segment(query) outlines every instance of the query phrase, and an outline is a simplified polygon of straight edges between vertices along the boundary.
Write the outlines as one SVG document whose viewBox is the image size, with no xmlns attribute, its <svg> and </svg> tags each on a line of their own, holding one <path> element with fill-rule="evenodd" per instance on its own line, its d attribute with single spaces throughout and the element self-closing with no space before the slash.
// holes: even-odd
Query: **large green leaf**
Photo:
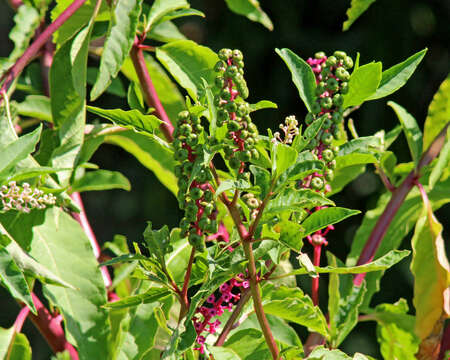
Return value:
<svg viewBox="0 0 450 360">
<path fill-rule="evenodd" d="M 228 5 L 229 9 L 238 14 L 245 16 L 249 19 L 253 21 L 258 22 L 265 26 L 268 30 L 273 30 L 273 26 L 272 22 L 268 16 L 261 8 L 258 0 L 225 0 L 226 4 Z"/>
<path fill-rule="evenodd" d="M 384 97 L 385 97 L 395 92 L 403 86 L 413 74 L 415 70 L 422 60 L 428 50 L 426 48 L 409 57 L 409 58 L 404 61 L 384 71 L 383 71 L 381 80 L 379 85 L 375 93 L 367 99 L 370 100 L 378 99 Z"/>
<path fill-rule="evenodd" d="M 49 78 L 50 84 L 52 117 L 55 125 L 58 129 L 59 146 L 53 151 L 52 158 L 52 165 L 55 167 L 68 168 L 73 168 L 76 157 L 81 148 L 84 136 L 85 119 L 86 75 L 87 60 L 90 37 L 93 21 L 91 21 L 89 25 L 80 31 L 72 40 L 68 41 L 61 46 L 54 56 Z M 71 171 L 67 171 L 58 173 L 58 178 L 63 186 L 67 185 L 71 175 Z"/>
<path fill-rule="evenodd" d="M 115 5 L 114 14 L 114 19 L 111 20 L 110 27 L 104 46 L 100 63 L 99 72 L 95 83 L 90 94 L 91 100 L 95 100 L 99 96 L 107 89 L 111 82 L 111 78 L 115 78 L 128 55 L 133 44 L 141 10 L 142 0 L 118 0 Z"/>
<path fill-rule="evenodd" d="M 434 215 L 430 204 L 428 200 L 424 200 L 424 206 L 422 214 L 417 223 L 415 228 L 413 237 L 411 241 L 413 252 L 413 258 L 411 264 L 411 271 L 414 276 L 414 294 L 413 301 L 416 311 L 416 315 L 415 332 L 422 341 L 428 338 L 433 332 L 441 333 L 437 329 L 442 329 L 443 325 L 442 318 L 450 317 L 450 304 L 449 300 L 450 292 L 450 266 L 446 254 L 444 242 L 442 235 L 443 226 L 439 222 Z"/>
<path fill-rule="evenodd" d="M 350 8 L 346 12 L 348 19 L 344 22 L 343 27 L 343 31 L 347 31 L 350 27 L 359 16 L 367 10 L 367 8 L 376 0 L 352 0 Z"/>
<path fill-rule="evenodd" d="M 328 329 L 325 318 L 319 308 L 313 305 L 311 298 L 298 288 L 290 288 L 283 285 L 277 288 L 273 284 L 269 284 L 263 287 L 263 307 L 265 312 L 282 318 L 288 321 L 297 323 L 306 327 L 311 331 L 315 331 L 323 335 L 328 336 Z"/>
<path fill-rule="evenodd" d="M 419 160 L 422 153 L 422 142 L 423 140 L 422 133 L 419 128 L 416 121 L 412 115 L 407 112 L 404 108 L 394 102 L 390 101 L 389 100 L 388 105 L 392 107 L 396 114 L 401 124 L 406 137 L 407 141 L 413 161 L 417 164 Z"/>
<path fill-rule="evenodd" d="M 290 167 L 294 164 L 296 160 L 298 155 L 297 151 L 293 148 L 285 144 L 281 143 L 274 143 L 272 147 L 272 174 L 276 179 L 281 175 Z"/>
<path fill-rule="evenodd" d="M 305 236 L 313 233 L 332 224 L 339 222 L 351 216 L 359 214 L 361 212 L 358 210 L 353 210 L 340 207 L 332 207 L 328 208 L 325 208 L 315 212 L 306 218 L 302 225 L 305 229 Z"/>
<path fill-rule="evenodd" d="M 315 94 L 316 82 L 314 74 L 310 66 L 302 59 L 297 55 L 288 49 L 284 48 L 285 49 L 276 49 L 277 54 L 282 58 L 288 67 L 290 71 L 292 76 L 292 80 L 296 86 L 299 92 L 300 97 L 304 103 L 309 112 L 311 110 L 316 98 Z"/>
<path fill-rule="evenodd" d="M 397 212 L 388 228 L 384 237 L 375 255 L 376 259 L 399 247 L 403 239 L 411 230 L 421 214 L 422 202 L 418 189 L 413 189 L 409 194 Z M 354 237 L 350 253 L 347 258 L 346 262 L 346 266 L 354 266 L 357 262 L 359 256 L 376 223 L 383 212 L 390 198 L 391 193 L 384 193 L 380 198 L 375 208 L 366 213 L 362 222 Z M 450 180 L 448 179 L 444 182 L 438 182 L 428 195 L 432 203 L 433 209 L 437 209 L 450 201 L 450 194 L 448 190 L 450 187 Z M 379 288 L 379 281 L 385 272 L 378 272 L 368 273 L 365 278 L 367 287 L 367 291 L 364 301 L 364 308 L 368 307 L 373 294 L 377 292 Z"/>
<path fill-rule="evenodd" d="M 163 144 L 159 138 L 143 135 L 130 130 L 107 136 L 105 141 L 119 146 L 130 153 L 147 168 L 152 171 L 161 183 L 165 186 L 176 196 L 178 190 L 177 179 L 173 172 L 176 163 L 173 157 L 173 151 L 168 147 Z"/>
<path fill-rule="evenodd" d="M 236 357 L 219 357 L 218 360 L 222 359 L 237 360 L 250 360 L 254 359 L 269 360 L 271 357 L 268 347 L 264 340 L 263 334 L 259 330 L 251 328 L 240 330 L 228 338 L 223 347 L 228 351 L 232 351 L 232 354 Z"/>
<path fill-rule="evenodd" d="M 16 333 L 13 339 L 8 356 L 3 359 L 6 360 L 32 360 L 32 350 L 29 342 L 25 334 Z"/>
<path fill-rule="evenodd" d="M 155 61 L 153 57 L 146 53 L 145 52 L 144 57 L 149 73 L 158 95 L 169 117 L 174 124 L 177 117 L 178 113 L 185 108 L 184 99 L 177 87 L 172 81 L 162 67 Z M 130 58 L 127 58 L 124 63 L 121 70 L 125 76 L 137 84 L 140 82 L 137 76 L 132 62 Z"/>
<path fill-rule="evenodd" d="M 385 360 L 395 359 L 416 360 L 415 354 L 418 350 L 419 340 L 413 331 L 415 320 L 414 316 L 407 314 L 408 310 L 407 300 L 401 299 L 394 304 L 381 304 L 376 307 L 373 312 L 370 312 L 368 318 L 377 321 L 377 339 L 380 345 L 380 350 Z"/>
<path fill-rule="evenodd" d="M 382 65 L 380 61 L 376 63 L 371 63 L 358 67 L 351 75 L 348 86 L 349 86 L 349 91 L 344 97 L 344 101 L 343 108 L 360 105 L 376 92 L 382 77 Z"/>
<path fill-rule="evenodd" d="M 80 359 L 94 359 L 100 354 L 105 354 L 107 350 L 107 339 L 109 328 L 107 312 L 100 307 L 107 302 L 106 292 L 96 258 L 93 253 L 88 239 L 80 225 L 67 214 L 58 208 L 52 208 L 39 212 L 34 212 L 25 215 L 21 214 L 4 215 L 0 216 L 0 221 L 12 237 L 25 249 L 29 250 L 30 255 L 59 278 L 71 285 L 74 289 L 52 285 L 44 285 L 44 294 L 53 304 L 59 308 L 64 319 L 66 332 L 69 341 L 75 345 L 79 352 Z"/>
<path fill-rule="evenodd" d="M 35 149 L 40 137 L 42 126 L 40 126 L 32 132 L 23 136 L 16 140 L 3 146 L 0 146 L 0 152 L 2 155 L 0 158 L 0 176 L 8 170 L 30 155 Z"/>
<path fill-rule="evenodd" d="M 132 188 L 131 187 L 129 180 L 123 175 L 119 172 L 115 171 L 101 170 L 97 170 L 95 171 L 87 172 L 82 178 L 77 180 L 73 183 L 71 191 L 73 192 L 94 191 L 106 190 L 115 189 L 122 189 L 128 191 Z"/>
<path fill-rule="evenodd" d="M 156 116 L 152 115 L 146 115 L 142 114 L 139 110 L 131 110 L 127 111 L 120 109 L 103 109 L 96 107 L 88 106 L 87 109 L 90 112 L 97 115 L 109 120 L 118 125 L 151 134 L 153 134 L 162 122 Z"/>
<path fill-rule="evenodd" d="M 208 346 L 208 349 L 210 353 L 214 356 L 214 359 L 221 360 L 240 360 L 242 359 L 236 352 L 229 348 L 212 346 Z"/>
<path fill-rule="evenodd" d="M 195 101 L 202 93 L 203 86 L 202 77 L 209 83 L 213 83 L 215 76 L 213 68 L 218 59 L 217 55 L 209 48 L 199 45 L 192 41 L 188 40 L 178 40 L 157 48 L 156 53 L 157 58 L 165 67 L 182 87 L 186 90 Z"/>
<path fill-rule="evenodd" d="M 189 7 L 188 1 L 183 0 L 155 0 L 151 7 L 150 11 L 147 15 L 146 27 L 150 30 L 158 21 L 162 20 L 164 16 L 176 10 L 181 9 L 185 9 Z"/>
<path fill-rule="evenodd" d="M 188 40 L 172 21 L 165 21 L 160 23 L 155 26 L 152 29 L 148 34 L 148 38 L 161 42 L 166 42 L 164 43 L 180 40 Z"/>
<path fill-rule="evenodd" d="M 445 80 L 444 80 L 435 94 L 432 101 L 429 106 L 427 116 L 424 127 L 423 150 L 425 151 L 440 132 L 450 120 L 450 73 Z"/>
<path fill-rule="evenodd" d="M 42 120 L 49 121 L 47 122 L 52 122 L 50 99 L 46 96 L 40 95 L 28 95 L 23 102 L 17 104 L 18 114 L 24 116 L 35 118 Z"/>
</svg>

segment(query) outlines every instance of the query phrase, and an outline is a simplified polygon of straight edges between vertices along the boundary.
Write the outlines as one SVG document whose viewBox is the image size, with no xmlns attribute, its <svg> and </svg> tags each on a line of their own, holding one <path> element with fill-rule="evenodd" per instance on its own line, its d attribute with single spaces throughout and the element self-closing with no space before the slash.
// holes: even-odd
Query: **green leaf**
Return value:
<svg viewBox="0 0 450 360">
<path fill-rule="evenodd" d="M 167 225 L 158 230 L 152 230 L 152 222 L 147 222 L 147 226 L 143 234 L 143 236 L 150 254 L 156 257 L 162 266 L 165 266 L 164 261 L 164 256 L 169 252 L 170 246 L 170 241 L 169 230 Z"/>
<path fill-rule="evenodd" d="M 279 241 L 284 245 L 297 252 L 301 251 L 303 244 L 303 228 L 298 224 L 294 222 L 288 221 L 282 221 L 276 225 L 276 229 L 281 229 L 280 234 Z"/>
<path fill-rule="evenodd" d="M 90 37 L 93 24 L 93 20 L 71 40 L 64 43 L 55 53 L 50 71 L 49 80 L 50 84 L 52 117 L 56 128 L 58 129 L 58 137 L 59 143 L 57 148 L 53 150 L 51 166 L 55 167 L 66 168 L 73 168 L 78 154 L 81 148 L 84 136 L 85 120 L 86 75 L 87 59 Z M 63 186 L 67 186 L 71 175 L 71 171 L 65 171 L 58 174 L 59 181 Z M 74 14 L 79 14 L 79 10 Z"/>
<path fill-rule="evenodd" d="M 150 304 L 159 301 L 164 298 L 170 295 L 172 293 L 165 288 L 158 288 L 154 287 L 156 288 L 151 288 L 144 293 L 127 297 L 117 301 L 113 302 L 106 303 L 102 306 L 105 308 L 112 309 L 119 309 L 137 306 L 141 304 Z"/>
<path fill-rule="evenodd" d="M 140 89 L 138 84 L 132 81 L 131 81 L 129 86 L 128 88 L 127 97 L 127 101 L 129 105 L 132 110 L 137 110 L 144 114 L 146 113 L 146 109 L 144 103 L 143 95 L 141 89 Z"/>
<path fill-rule="evenodd" d="M 392 220 L 380 245 L 374 257 L 379 258 L 390 251 L 399 247 L 403 239 L 411 230 L 414 226 L 420 215 L 422 207 L 422 202 L 418 189 L 412 189 Z M 350 253 L 347 258 L 346 263 L 347 266 L 354 266 L 357 262 L 359 256 L 378 219 L 383 212 L 391 196 L 391 193 L 384 193 L 380 198 L 375 208 L 366 213 L 361 224 L 354 237 Z M 438 182 L 432 190 L 428 194 L 430 200 L 435 210 L 447 203 L 450 202 L 449 190 L 450 184 L 450 178 L 443 182 Z M 379 279 L 383 276 L 384 272 L 374 272 L 366 275 L 367 292 L 364 301 L 364 309 L 368 308 L 372 295 L 379 290 Z"/>
<path fill-rule="evenodd" d="M 356 153 L 364 154 L 367 153 L 371 153 L 382 150 L 382 139 L 377 136 L 368 136 L 366 137 L 361 137 L 356 139 L 352 139 L 339 147 L 339 157 Z"/>
<path fill-rule="evenodd" d="M 374 311 L 369 313 L 369 318 L 374 318 L 377 322 L 377 339 L 380 345 L 380 350 L 384 359 L 396 359 L 415 360 L 417 352 L 419 348 L 419 340 L 413 331 L 415 320 L 413 315 L 407 315 L 408 307 L 406 300 L 401 299 L 394 304 L 378 304 Z"/>
<path fill-rule="evenodd" d="M 449 168 L 450 158 L 450 131 L 448 128 L 447 133 L 446 142 L 441 150 L 437 161 L 433 168 L 429 178 L 429 189 L 431 190 L 437 182 L 445 170 Z"/>
<path fill-rule="evenodd" d="M 73 345 L 77 347 L 81 359 L 95 359 L 99 353 L 106 353 L 107 341 L 109 326 L 107 312 L 100 307 L 107 302 L 106 292 L 96 259 L 91 248 L 89 240 L 80 225 L 69 215 L 58 208 L 51 208 L 44 211 L 27 214 L 7 215 L 0 216 L 0 221 L 8 232 L 19 244 L 23 249 L 27 250 L 32 257 L 63 281 L 71 285 L 74 289 L 47 284 L 43 286 L 45 295 L 53 305 L 59 308 L 64 319 L 66 334 Z"/>
<path fill-rule="evenodd" d="M 358 210 L 353 210 L 340 207 L 333 207 L 331 208 L 325 208 L 315 212 L 306 218 L 302 225 L 305 229 L 305 236 L 309 235 L 317 231 L 330 225 L 341 221 L 351 216 L 359 214 L 361 212 Z"/>
<path fill-rule="evenodd" d="M 347 31 L 357 18 L 363 13 L 367 10 L 367 8 L 376 0 L 352 0 L 350 8 L 348 9 L 346 13 L 348 18 L 343 24 L 343 31 Z"/>
<path fill-rule="evenodd" d="M 250 183 L 242 179 L 238 180 L 233 179 L 229 179 L 227 180 L 222 181 L 216 190 L 215 195 L 216 198 L 222 193 L 225 191 L 234 190 L 247 190 L 251 188 L 252 187 Z"/>
<path fill-rule="evenodd" d="M 276 49 L 277 54 L 281 57 L 288 67 L 290 71 L 292 76 L 292 80 L 296 86 L 299 92 L 299 94 L 306 107 L 309 112 L 314 104 L 316 98 L 315 93 L 316 86 L 316 82 L 314 74 L 310 66 L 302 59 L 290 50 L 285 48 L 283 49 Z"/>
<path fill-rule="evenodd" d="M 23 102 L 17 104 L 17 109 L 19 115 L 38 119 L 50 122 L 52 122 L 51 108 L 50 104 L 50 100 L 47 96 L 39 95 L 28 95 Z"/>
<path fill-rule="evenodd" d="M 401 124 L 406 137 L 412 158 L 416 165 L 418 162 L 422 153 L 422 142 L 423 140 L 422 133 L 419 128 L 416 121 L 412 115 L 407 112 L 404 108 L 394 102 L 390 101 L 389 100 L 388 105 L 392 107 L 396 114 Z"/>
<path fill-rule="evenodd" d="M 271 356 L 266 343 L 265 343 L 263 335 L 259 329 L 248 328 L 240 330 L 228 338 L 223 347 L 225 349 L 233 351 L 238 356 L 234 358 L 228 358 L 234 360 L 240 359 L 244 360 L 261 359 L 268 360 Z M 223 358 L 217 358 L 217 360 L 221 360 Z"/>
<path fill-rule="evenodd" d="M 107 89 L 106 88 L 105 92 L 120 97 L 125 97 L 126 95 L 125 89 L 120 77 L 116 77 L 116 78 L 111 79 L 111 83 Z M 96 67 L 88 67 L 87 70 L 87 83 L 92 86 L 96 81 L 99 71 L 100 70 Z"/>
<path fill-rule="evenodd" d="M 336 349 L 335 350 L 331 350 L 327 349 L 322 346 L 317 346 L 319 347 L 315 347 L 308 357 L 308 360 L 351 360 L 351 357 L 350 357 L 341 351 Z M 358 360 L 362 360 L 361 358 Z"/>
<path fill-rule="evenodd" d="M 24 4 L 18 8 L 17 13 L 14 17 L 14 21 L 15 25 L 10 32 L 9 37 L 14 44 L 14 48 L 8 58 L 8 62 L 12 65 L 25 51 L 34 35 L 36 30 L 40 24 L 40 17 L 38 11 L 33 7 L 27 4 Z"/>
<path fill-rule="evenodd" d="M 297 151 L 293 148 L 287 145 L 280 143 L 274 143 L 272 147 L 272 160 L 273 158 L 272 167 L 272 173 L 275 178 L 277 178 L 281 175 L 290 167 L 294 164 L 296 160 L 298 155 Z"/>
<path fill-rule="evenodd" d="M 434 139 L 446 125 L 450 120 L 450 73 L 445 80 L 444 80 L 435 94 L 432 101 L 429 106 L 427 117 L 425 121 L 424 130 L 423 149 L 425 152 Z"/>
<path fill-rule="evenodd" d="M 327 195 L 330 196 L 339 192 L 349 183 L 355 179 L 360 175 L 365 172 L 366 166 L 360 164 L 360 161 L 365 159 L 364 164 L 370 161 L 371 163 L 374 159 L 373 155 L 368 154 L 361 156 L 364 158 L 362 160 L 360 156 L 358 159 L 357 157 L 358 163 L 357 165 L 347 166 L 348 162 L 346 164 L 340 161 L 338 157 L 336 162 L 337 166 L 335 170 L 335 176 L 331 184 L 332 192 Z M 350 157 L 346 160 L 351 160 L 351 155 Z"/>
<path fill-rule="evenodd" d="M 223 347 L 209 346 L 208 345 L 208 349 L 210 353 L 214 356 L 214 359 L 219 360 L 241 360 L 242 358 L 240 357 L 231 349 Z"/>
<path fill-rule="evenodd" d="M 306 208 L 315 206 L 334 205 L 333 201 L 314 191 L 309 189 L 302 189 L 298 190 L 293 188 L 286 188 L 274 199 L 269 202 L 264 212 L 264 217 L 278 215 L 284 211 L 300 211 Z"/>
<path fill-rule="evenodd" d="M 266 100 L 262 100 L 254 104 L 250 104 L 250 112 L 251 112 L 263 109 L 270 109 L 268 108 L 277 109 L 278 107 L 276 103 Z"/>
<path fill-rule="evenodd" d="M 273 26 L 272 22 L 265 12 L 261 8 L 258 0 L 225 0 L 230 10 L 240 15 L 245 16 L 252 21 L 258 22 L 265 26 L 268 29 L 272 31 L 273 30 Z"/>
<path fill-rule="evenodd" d="M 122 189 L 127 191 L 131 191 L 131 186 L 129 180 L 123 175 L 119 172 L 115 171 L 101 170 L 87 172 L 81 179 L 76 180 L 72 185 L 71 192 L 97 191 L 102 190 L 118 189 Z"/>
<path fill-rule="evenodd" d="M 380 61 L 376 63 L 371 63 L 361 66 L 352 73 L 348 84 L 349 92 L 344 97 L 343 109 L 347 108 L 351 106 L 357 106 L 361 104 L 375 93 L 380 83 L 382 76 L 382 65 Z"/>
<path fill-rule="evenodd" d="M 429 201 L 424 199 L 424 206 L 422 214 L 416 225 L 411 243 L 413 251 L 413 258 L 411 264 L 411 271 L 414 277 L 414 294 L 413 301 L 416 311 L 415 332 L 422 341 L 430 337 L 434 337 L 434 333 L 441 333 L 444 325 L 442 319 L 450 316 L 450 304 L 448 300 L 450 293 L 450 266 L 446 254 L 444 242 L 442 235 L 443 226 L 439 222 L 434 215 Z"/>
<path fill-rule="evenodd" d="M 167 21 L 169 21 L 183 17 L 192 16 L 196 16 L 205 17 L 204 13 L 198 10 L 189 8 L 183 8 L 181 9 L 172 11 L 163 16 L 159 22 L 161 23 Z"/>
<path fill-rule="evenodd" d="M 112 144 L 118 145 L 131 154 L 143 165 L 153 172 L 160 182 L 165 186 L 176 196 L 178 191 L 177 180 L 173 172 L 176 164 L 175 160 L 173 158 L 173 152 L 169 147 L 162 143 L 160 139 L 155 136 L 151 137 L 137 133 L 133 131 L 126 131 L 117 134 L 109 135 L 105 138 L 105 141 Z"/>
<path fill-rule="evenodd" d="M 161 42 L 171 42 L 179 40 L 187 40 L 185 36 L 180 31 L 174 23 L 170 21 L 165 21 L 154 26 L 147 36 L 149 38 Z"/>
<path fill-rule="evenodd" d="M 145 52 L 144 57 L 148 71 L 153 82 L 157 93 L 170 119 L 175 123 L 175 121 L 179 112 L 185 109 L 184 98 L 177 87 L 169 77 L 162 67 L 155 61 L 153 57 L 146 53 Z M 132 62 L 130 58 L 127 58 L 124 63 L 121 70 L 126 77 L 137 84 L 139 84 L 139 80 L 136 73 Z"/>
<path fill-rule="evenodd" d="M 142 114 L 139 110 L 130 110 L 126 111 L 121 109 L 103 109 L 96 107 L 88 106 L 87 109 L 90 112 L 111 121 L 117 125 L 143 132 L 145 133 L 152 134 L 158 129 L 162 121 L 153 115 L 146 115 Z"/>
<path fill-rule="evenodd" d="M 328 336 L 328 330 L 326 321 L 324 316 L 318 307 L 314 306 L 310 297 L 304 294 L 302 290 L 298 288 L 289 288 L 283 285 L 277 288 L 275 288 L 273 284 L 268 284 L 263 289 L 263 307 L 265 312 L 282 318 L 288 321 L 296 323 L 305 326 L 311 331 L 315 331 L 323 335 Z"/>
<path fill-rule="evenodd" d="M 323 124 L 326 118 L 327 117 L 319 117 L 319 118 L 313 121 L 305 130 L 305 131 L 302 136 L 296 136 L 292 145 L 299 152 L 303 150 L 308 144 L 317 134 L 322 127 Z"/>
<path fill-rule="evenodd" d="M 3 358 L 6 360 L 31 360 L 32 351 L 31 347 L 27 338 L 24 334 L 18 333 L 14 333 L 13 340 L 11 344 L 10 350 L 7 357 Z"/>
<path fill-rule="evenodd" d="M 32 178 L 40 176 L 59 172 L 60 171 L 71 170 L 67 168 L 55 168 L 47 167 L 25 168 L 21 168 L 18 166 L 10 176 L 9 175 L 7 181 L 21 181 Z"/>
<path fill-rule="evenodd" d="M 373 100 L 385 97 L 395 92 L 403 86 L 413 74 L 415 70 L 422 60 L 428 50 L 426 48 L 409 57 L 409 58 L 404 61 L 384 71 L 383 71 L 381 80 L 379 85 L 376 91 L 373 95 L 368 98 L 368 100 Z"/>
<path fill-rule="evenodd" d="M 209 83 L 213 83 L 215 76 L 213 68 L 218 59 L 217 55 L 209 48 L 201 46 L 190 40 L 178 40 L 157 48 L 156 53 L 157 58 L 165 67 L 182 87 L 186 89 L 190 96 L 195 100 L 200 96 L 203 88 L 202 77 Z"/>
<path fill-rule="evenodd" d="M 116 77 L 123 63 L 127 57 L 133 44 L 141 10 L 142 0 L 119 0 L 115 3 L 114 14 L 114 19 L 111 19 L 109 31 L 105 41 L 96 82 L 91 91 L 90 96 L 92 101 L 99 97 L 108 87 L 111 83 L 111 79 Z"/>
<path fill-rule="evenodd" d="M 20 269 L 17 264 L 7 250 L 7 249 L 0 245 L 0 278 L 1 282 L 6 288 L 13 297 L 23 302 L 31 309 L 34 314 L 38 313 L 37 312 L 32 299 L 31 294 L 31 290 L 27 282 L 23 273 Z"/>
<path fill-rule="evenodd" d="M 261 198 L 265 198 L 269 192 L 271 181 L 270 172 L 265 169 L 261 167 L 253 165 L 250 165 L 250 170 L 252 173 L 254 177 L 255 181 L 255 185 L 259 187 L 261 190 Z"/>
<path fill-rule="evenodd" d="M 0 158 L 0 175 L 17 164 L 24 159 L 34 151 L 37 144 L 39 140 L 42 128 L 42 124 L 32 132 L 28 134 L 24 135 L 18 139 L 4 146 L 0 147 L 0 152 L 2 155 Z"/>
<path fill-rule="evenodd" d="M 323 171 L 324 167 L 324 163 L 322 161 L 314 160 L 307 160 L 303 161 L 300 161 L 293 165 L 288 168 L 286 172 L 285 172 L 279 177 L 277 182 L 275 186 L 275 192 L 279 191 L 283 187 L 290 182 L 304 179 L 307 176 L 315 172 L 319 172 Z"/>
<path fill-rule="evenodd" d="M 153 4 L 147 16 L 146 27 L 148 29 L 152 29 L 153 25 L 163 18 L 166 15 L 174 11 L 179 9 L 188 8 L 189 4 L 184 0 L 156 0 Z"/>
</svg>

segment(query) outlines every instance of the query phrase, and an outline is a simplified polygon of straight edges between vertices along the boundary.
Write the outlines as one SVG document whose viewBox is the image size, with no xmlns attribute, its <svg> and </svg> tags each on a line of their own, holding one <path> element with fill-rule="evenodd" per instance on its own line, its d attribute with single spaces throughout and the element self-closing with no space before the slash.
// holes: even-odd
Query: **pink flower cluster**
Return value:
<svg viewBox="0 0 450 360">
<path fill-rule="evenodd" d="M 219 326 L 220 326 L 221 322 L 217 317 L 220 317 L 224 312 L 226 310 L 232 311 L 234 305 L 240 298 L 240 293 L 232 290 L 242 287 L 244 289 L 249 287 L 249 283 L 246 279 L 245 281 L 243 273 L 238 275 L 239 280 L 233 279 L 223 284 L 219 287 L 220 297 L 212 294 L 206 299 L 206 304 L 198 308 L 196 312 L 198 315 L 193 316 L 193 321 L 197 336 L 196 341 L 198 345 L 194 350 L 199 350 L 203 355 L 204 351 L 204 345 L 207 335 L 216 333 Z M 206 334 L 202 335 L 204 332 L 208 332 Z M 214 316 L 217 318 L 213 321 Z"/>
</svg>

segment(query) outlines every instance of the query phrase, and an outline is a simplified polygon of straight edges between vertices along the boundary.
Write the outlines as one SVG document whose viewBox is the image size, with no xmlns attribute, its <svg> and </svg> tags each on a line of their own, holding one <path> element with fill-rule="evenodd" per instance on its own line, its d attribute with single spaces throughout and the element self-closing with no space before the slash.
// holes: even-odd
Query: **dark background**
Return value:
<svg viewBox="0 0 450 360">
<path fill-rule="evenodd" d="M 265 99 L 273 101 L 279 105 L 279 111 L 269 110 L 257 112 L 253 119 L 262 133 L 267 126 L 275 130 L 286 115 L 295 114 L 299 120 L 306 116 L 306 111 L 291 80 L 290 72 L 273 49 L 287 47 L 305 59 L 320 50 L 331 53 L 335 50 L 344 50 L 355 59 L 357 51 L 361 53 L 360 64 L 382 60 L 385 69 L 403 60 L 425 47 L 429 49 L 427 55 L 405 87 L 388 98 L 402 105 L 415 117 L 422 129 L 430 100 L 449 71 L 450 17 L 450 1 L 434 0 L 400 0 L 394 1 L 378 0 L 345 32 L 341 31 L 349 1 L 296 1 L 292 0 L 272 1 L 261 1 L 262 6 L 275 24 L 272 33 L 261 25 L 230 12 L 223 1 L 191 0 L 192 7 L 204 12 L 207 18 L 191 18 L 176 21 L 186 36 L 217 51 L 222 47 L 239 48 L 245 53 L 246 77 L 250 91 L 249 103 Z M 165 224 L 176 226 L 180 217 L 175 198 L 144 168 L 132 157 L 120 149 L 104 144 L 91 160 L 102 168 L 121 171 L 132 183 L 132 191 L 91 192 L 83 195 L 87 212 L 97 236 L 102 243 L 111 240 L 114 234 L 123 234 L 131 241 L 139 241 L 147 220 L 151 220 L 156 228 Z M 374 207 L 378 196 L 385 189 L 369 166 L 368 170 L 333 199 L 339 205 L 364 211 Z M 382 128 L 389 130 L 398 123 L 393 111 L 386 106 L 386 98 L 367 103 L 352 115 L 360 136 L 371 135 Z M 373 303 L 394 302 L 404 296 L 411 306 L 412 284 L 408 259 L 387 272 L 381 283 L 382 291 L 374 297 Z M 348 353 L 358 351 L 380 358 L 373 322 L 358 325 L 341 347 Z M 352 238 L 361 220 L 361 215 L 339 224 L 330 236 L 328 249 L 344 260 L 349 250 Z M 14 13 L 5 2 L 0 2 L 0 56 L 7 56 L 12 49 L 8 37 Z M 0 326 L 11 327 L 19 308 L 2 287 L 0 293 Z M 27 320 L 25 330 L 33 348 L 33 359 L 49 359 L 50 349 Z M 400 162 L 410 160 L 405 139 L 402 134 L 392 148 Z M 124 100 L 114 96 L 100 98 L 99 104 L 111 107 L 126 107 Z M 449 218 L 449 208 L 445 207 L 436 213 L 441 222 Z M 326 304 L 326 283 L 322 280 L 322 304 Z M 301 284 L 308 291 L 309 281 L 301 280 Z M 402 245 L 409 248 L 407 237 Z M 443 239 L 449 239 L 446 232 Z"/>
</svg>

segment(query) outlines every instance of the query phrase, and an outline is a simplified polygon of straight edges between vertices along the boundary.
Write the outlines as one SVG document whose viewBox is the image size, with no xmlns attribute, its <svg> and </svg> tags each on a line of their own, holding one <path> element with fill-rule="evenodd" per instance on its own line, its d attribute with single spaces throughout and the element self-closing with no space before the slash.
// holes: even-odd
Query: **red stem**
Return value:
<svg viewBox="0 0 450 360">
<path fill-rule="evenodd" d="M 23 5 L 23 4 L 22 0 L 10 0 L 8 1 L 10 6 L 16 11 L 17 11 L 19 7 Z"/>
<path fill-rule="evenodd" d="M 319 303 L 319 276 L 312 278 L 312 296 L 313 304 L 317 306 Z M 322 245 L 315 245 L 314 248 L 314 253 L 313 262 L 314 266 L 320 266 L 321 251 Z"/>
<path fill-rule="evenodd" d="M 18 333 L 20 333 L 22 329 L 24 323 L 26 319 L 30 312 L 30 309 L 27 307 L 29 306 L 23 306 L 16 318 L 14 325 L 15 331 Z"/>
<path fill-rule="evenodd" d="M 160 128 L 166 138 L 170 142 L 174 141 L 172 135 L 174 128 L 157 94 L 147 68 L 142 48 L 140 42 L 136 36 L 134 44 L 130 53 L 130 56 L 133 62 L 134 67 L 140 82 L 144 97 L 147 105 L 155 108 L 154 114 L 163 121 Z"/>
<path fill-rule="evenodd" d="M 368 239 L 363 249 L 357 262 L 357 265 L 362 265 L 372 261 L 387 230 L 393 219 L 406 197 L 417 181 L 420 176 L 421 170 L 433 160 L 438 155 L 444 144 L 447 129 L 450 123 L 448 123 L 434 140 L 427 150 L 422 156 L 416 169 L 410 172 L 410 173 L 398 188 L 393 192 L 392 196 L 383 213 L 379 218 Z M 356 286 L 360 286 L 365 277 L 366 273 L 355 275 L 353 282 Z"/>
<path fill-rule="evenodd" d="M 84 4 L 86 0 L 74 0 L 71 5 L 68 6 L 55 21 L 48 26 L 27 49 L 24 53 L 1 79 L 2 80 L 4 79 L 0 92 L 5 91 L 6 93 L 13 82 L 20 74 L 28 63 L 34 58 L 56 30 L 60 27 Z M 3 100 L 1 98 L 0 103 L 1 104 Z"/>
<path fill-rule="evenodd" d="M 52 316 L 39 299 L 33 292 L 32 294 L 32 298 L 37 311 L 37 315 L 30 313 L 29 316 L 33 323 L 44 337 L 54 353 L 62 352 L 67 350 L 72 360 L 78 360 L 79 358 L 76 350 L 67 340 L 63 329 L 61 325 L 62 317 L 60 316 Z"/>
</svg>

